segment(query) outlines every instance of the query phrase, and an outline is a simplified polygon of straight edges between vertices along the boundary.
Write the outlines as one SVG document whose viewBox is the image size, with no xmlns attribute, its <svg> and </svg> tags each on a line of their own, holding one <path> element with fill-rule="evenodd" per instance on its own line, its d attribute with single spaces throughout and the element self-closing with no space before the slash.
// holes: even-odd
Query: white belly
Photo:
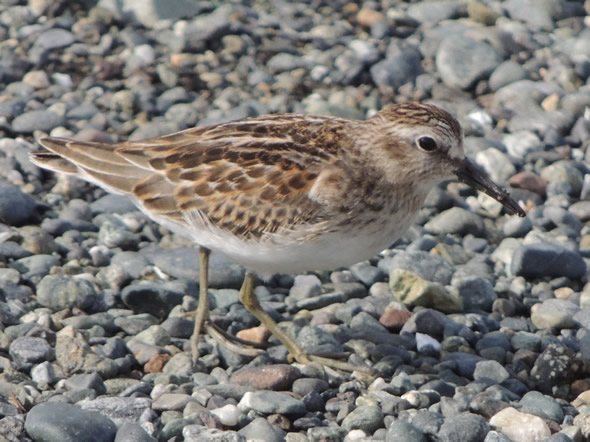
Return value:
<svg viewBox="0 0 590 442">
<path fill-rule="evenodd" d="M 222 233 L 222 238 L 204 237 L 200 235 L 193 239 L 199 244 L 225 255 L 232 260 L 255 272 L 264 278 L 269 277 L 276 273 L 295 273 L 312 270 L 329 270 L 353 264 L 373 257 L 381 251 L 388 247 L 406 231 L 414 218 L 413 214 L 403 218 L 393 217 L 388 220 L 383 220 L 383 224 L 372 225 L 364 229 L 359 228 L 343 231 L 324 233 L 304 241 L 292 241 L 287 238 L 283 241 L 279 240 L 273 242 L 265 241 L 242 241 L 227 233 Z"/>
<path fill-rule="evenodd" d="M 186 224 L 176 223 L 167 218 L 156 216 L 152 213 L 145 211 L 148 216 L 176 233 L 191 239 L 197 244 L 224 255 L 266 279 L 277 273 L 295 273 L 314 270 L 331 270 L 371 258 L 389 246 L 407 230 L 417 213 L 418 204 L 415 211 L 401 213 L 397 212 L 385 214 L 369 223 L 359 223 L 332 231 L 323 231 L 318 227 L 312 231 L 306 230 L 276 234 L 270 234 L 260 240 L 253 239 L 243 240 L 226 231 L 213 226 L 208 220 L 197 215 L 185 218 Z"/>
</svg>

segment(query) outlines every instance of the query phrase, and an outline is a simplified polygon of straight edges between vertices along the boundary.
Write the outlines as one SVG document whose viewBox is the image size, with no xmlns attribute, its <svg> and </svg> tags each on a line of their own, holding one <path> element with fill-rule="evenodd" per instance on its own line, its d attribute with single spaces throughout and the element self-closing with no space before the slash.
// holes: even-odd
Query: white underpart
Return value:
<svg viewBox="0 0 590 442">
<path fill-rule="evenodd" d="M 267 280 L 275 273 L 295 273 L 311 270 L 327 270 L 349 265 L 373 257 L 381 251 L 389 246 L 405 232 L 413 220 L 415 213 L 396 216 L 384 221 L 384 225 L 376 226 L 369 230 L 360 228 L 351 230 L 318 234 L 308 229 L 266 234 L 260 239 L 243 240 L 212 224 L 208 218 L 198 211 L 194 211 L 186 216 L 187 225 L 182 225 L 147 211 L 134 201 L 145 214 L 175 233 L 190 238 L 197 244 L 224 255 Z"/>
</svg>

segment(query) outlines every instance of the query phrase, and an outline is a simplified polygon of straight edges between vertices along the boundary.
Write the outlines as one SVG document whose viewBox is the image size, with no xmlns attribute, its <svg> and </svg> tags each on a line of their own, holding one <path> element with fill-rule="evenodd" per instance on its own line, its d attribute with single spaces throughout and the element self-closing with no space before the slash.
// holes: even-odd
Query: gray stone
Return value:
<svg viewBox="0 0 590 442">
<path fill-rule="evenodd" d="M 25 423 L 25 429 L 29 436 L 35 440 L 49 442 L 110 442 L 114 440 L 117 428 L 114 422 L 107 417 L 99 413 L 84 410 L 77 406 L 65 403 L 53 402 L 46 402 L 37 405 L 28 412 Z"/>
<path fill-rule="evenodd" d="M 551 31 L 554 29 L 553 14 L 557 14 L 556 8 L 560 8 L 560 3 L 555 1 L 517 0 L 509 0 L 503 3 L 503 7 L 507 10 L 511 18 L 517 20 L 522 21 L 535 30 L 540 30 Z"/>
<path fill-rule="evenodd" d="M 99 397 L 93 400 L 86 401 L 80 406 L 87 411 L 97 412 L 109 418 L 118 425 L 126 423 L 133 423 L 138 422 L 145 411 L 151 409 L 152 399 L 144 397 Z"/>
<path fill-rule="evenodd" d="M 463 3 L 459 1 L 444 1 L 437 1 L 436 5 L 433 5 L 427 2 L 411 4 L 407 10 L 407 15 L 421 23 L 426 23 L 429 25 L 433 25 L 441 21 L 458 17 L 463 12 L 465 12 Z"/>
<path fill-rule="evenodd" d="M 121 225 L 119 225 L 107 220 L 108 221 L 103 222 L 99 229 L 98 238 L 99 244 L 103 244 L 110 248 L 132 249 L 132 250 L 136 249 L 140 241 L 140 236 Z"/>
<path fill-rule="evenodd" d="M 574 279 L 582 278 L 586 272 L 586 265 L 583 259 L 578 253 L 556 245 L 550 244 L 532 244 L 518 247 L 514 252 L 511 264 L 511 273 L 514 275 L 520 275 L 530 279 L 545 277 L 556 277 L 565 276 Z"/>
<path fill-rule="evenodd" d="M 308 67 L 308 62 L 302 57 L 287 53 L 278 53 L 269 59 L 267 63 L 268 68 L 272 74 L 277 74 L 282 72 L 291 71 L 297 69 L 304 68 Z"/>
<path fill-rule="evenodd" d="M 121 195 L 108 194 L 90 203 L 90 207 L 93 214 L 106 213 L 122 214 L 137 211 L 137 208 L 128 197 Z"/>
<path fill-rule="evenodd" d="M 52 275 L 47 275 L 42 279 L 37 287 L 37 299 L 40 304 L 55 311 L 62 310 L 68 308 L 79 308 L 83 310 L 91 309 L 97 298 L 97 293 L 93 284 L 89 281 L 85 279 L 68 276 Z"/>
<path fill-rule="evenodd" d="M 516 173 L 516 169 L 507 155 L 494 147 L 490 147 L 477 153 L 475 157 L 476 162 L 488 173 L 492 180 L 500 184 L 505 183 L 512 176 Z"/>
<path fill-rule="evenodd" d="M 530 391 L 523 396 L 519 402 L 522 408 L 519 410 L 525 413 L 529 413 L 540 417 L 546 419 L 561 423 L 564 417 L 564 413 L 561 406 L 555 398 L 541 393 L 537 391 Z"/>
<path fill-rule="evenodd" d="M 576 116 L 570 112 L 559 110 L 551 112 L 546 112 L 543 110 L 530 110 L 514 115 L 510 120 L 508 126 L 508 130 L 513 133 L 521 131 L 533 131 L 544 137 L 549 133 L 554 131 L 560 134 L 568 133 L 570 129 L 576 121 Z"/>
<path fill-rule="evenodd" d="M 348 431 L 355 429 L 363 430 L 366 434 L 371 434 L 384 425 L 383 422 L 384 416 L 380 407 L 369 405 L 356 407 L 350 414 L 343 419 L 341 426 Z"/>
<path fill-rule="evenodd" d="M 394 420 L 389 427 L 386 436 L 386 442 L 426 442 L 429 440 L 426 435 L 413 425 L 405 421 L 398 420 Z"/>
<path fill-rule="evenodd" d="M 426 223 L 424 228 L 431 233 L 440 235 L 449 234 L 455 234 L 463 236 L 469 234 L 479 237 L 485 236 L 486 232 L 485 225 L 481 217 L 474 213 L 458 207 L 453 207 L 435 216 Z"/>
<path fill-rule="evenodd" d="M 421 278 L 444 285 L 450 284 L 454 269 L 444 258 L 422 251 L 402 251 L 394 256 L 388 268 L 386 269 L 389 273 L 396 269 L 403 269 L 418 274 Z"/>
<path fill-rule="evenodd" d="M 527 154 L 534 152 L 542 151 L 543 143 L 535 133 L 527 131 L 521 131 L 519 132 L 504 135 L 503 142 L 505 145 L 508 153 L 515 158 L 525 159 Z"/>
<path fill-rule="evenodd" d="M 46 361 L 34 366 L 31 370 L 31 379 L 36 383 L 44 383 L 50 385 L 54 383 L 57 379 L 54 367 L 50 362 Z"/>
<path fill-rule="evenodd" d="M 20 226 L 30 221 L 34 214 L 36 207 L 34 200 L 27 194 L 21 191 L 18 187 L 7 185 L 0 185 L 0 220 L 1 222 L 11 226 Z"/>
<path fill-rule="evenodd" d="M 501 384 L 510 377 L 508 371 L 500 364 L 496 361 L 481 361 L 476 364 L 476 367 L 474 373 L 474 380 L 491 380 L 497 384 Z"/>
<path fill-rule="evenodd" d="M 532 230 L 533 226 L 531 219 L 528 217 L 520 218 L 522 217 L 510 217 L 502 226 L 502 231 L 505 236 L 509 237 L 518 238 L 523 237 Z"/>
<path fill-rule="evenodd" d="M 465 36 L 453 35 L 444 40 L 440 45 L 436 55 L 436 66 L 445 84 L 452 88 L 467 89 L 471 88 L 477 81 L 486 77 L 501 63 L 502 59 L 496 49 L 486 43 L 473 40 Z"/>
<path fill-rule="evenodd" d="M 75 390 L 90 389 L 96 391 L 97 395 L 102 395 L 106 393 L 106 388 L 104 383 L 102 379 L 97 373 L 92 373 L 88 374 L 83 374 L 75 375 L 65 380 L 64 386 L 69 390 Z"/>
<path fill-rule="evenodd" d="M 69 46 L 74 43 L 75 39 L 74 35 L 68 31 L 64 29 L 57 28 L 53 28 L 43 32 L 39 34 L 35 42 L 35 46 L 39 47 L 46 50 L 50 50 L 62 48 Z"/>
<path fill-rule="evenodd" d="M 121 425 L 117 431 L 114 442 L 157 442 L 157 439 L 151 436 L 137 423 L 126 423 Z"/>
<path fill-rule="evenodd" d="M 344 440 L 346 432 L 343 428 L 335 426 L 327 427 L 321 427 L 315 426 L 315 428 L 309 428 L 306 433 L 307 439 L 311 442 L 338 442 Z"/>
<path fill-rule="evenodd" d="M 526 71 L 521 65 L 511 60 L 507 60 L 496 67 L 490 76 L 489 81 L 489 86 L 492 91 L 496 91 L 502 87 L 512 83 L 526 78 Z"/>
<path fill-rule="evenodd" d="M 441 442 L 454 442 L 458 441 L 473 442 L 478 442 L 483 440 L 490 429 L 489 425 L 481 416 L 470 413 L 465 413 L 447 418 L 439 430 L 438 437 Z"/>
<path fill-rule="evenodd" d="M 373 81 L 379 88 L 388 87 L 394 90 L 407 83 L 415 80 L 415 78 L 423 72 L 420 54 L 416 51 L 408 50 L 396 55 L 389 56 L 383 60 L 373 65 L 370 70 Z"/>
<path fill-rule="evenodd" d="M 285 440 L 285 432 L 279 428 L 272 425 L 264 418 L 260 417 L 255 419 L 247 425 L 239 430 L 238 433 L 246 438 L 247 440 L 258 439 L 270 442 L 281 442 Z"/>
<path fill-rule="evenodd" d="M 132 279 L 138 279 L 141 277 L 142 273 L 149 264 L 149 262 L 145 256 L 137 252 L 129 251 L 124 251 L 114 254 L 110 261 L 111 265 L 119 265 Z"/>
<path fill-rule="evenodd" d="M 49 132 L 53 129 L 64 124 L 65 120 L 64 116 L 48 110 L 32 110 L 24 113 L 16 117 L 12 122 L 12 130 L 17 133 L 31 133 L 37 130 L 45 132 Z"/>
<path fill-rule="evenodd" d="M 198 248 L 159 249 L 153 249 L 153 251 L 141 250 L 151 262 L 164 272 L 176 278 L 198 281 L 199 275 L 199 253 Z M 245 274 L 244 269 L 221 255 L 216 254 L 212 254 L 209 263 L 209 287 L 214 288 L 240 288 Z"/>
<path fill-rule="evenodd" d="M 336 352 L 342 351 L 341 345 L 332 334 L 318 327 L 312 326 L 304 326 L 299 332 L 296 337 L 296 341 L 302 348 L 304 350 L 311 353 Z"/>
<path fill-rule="evenodd" d="M 576 328 L 578 322 L 573 318 L 580 310 L 579 306 L 565 299 L 547 299 L 540 304 L 535 305 L 531 315 L 531 319 L 534 325 L 541 329 L 555 329 L 559 330 L 564 329 Z"/>
<path fill-rule="evenodd" d="M 20 337 L 11 342 L 9 349 L 9 353 L 13 361 L 17 366 L 19 370 L 29 370 L 34 364 L 46 361 L 52 359 L 53 355 L 53 350 L 47 341 L 44 339 L 36 337 Z"/>
<path fill-rule="evenodd" d="M 465 311 L 474 311 L 481 310 L 490 312 L 494 302 L 497 298 L 497 296 L 492 285 L 487 279 L 480 277 L 469 277 L 467 278 L 461 279 L 457 282 L 453 281 L 453 285 L 457 288 L 459 295 L 462 298 Z"/>
</svg>

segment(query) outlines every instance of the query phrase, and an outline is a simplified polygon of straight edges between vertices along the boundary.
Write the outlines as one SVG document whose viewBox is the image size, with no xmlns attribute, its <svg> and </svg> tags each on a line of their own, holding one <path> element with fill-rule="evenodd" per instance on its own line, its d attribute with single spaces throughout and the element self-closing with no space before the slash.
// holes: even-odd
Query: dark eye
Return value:
<svg viewBox="0 0 590 442">
<path fill-rule="evenodd" d="M 436 142 L 432 137 L 427 136 L 423 136 L 417 139 L 417 144 L 420 149 L 426 152 L 433 152 L 438 149 L 438 146 Z"/>
</svg>

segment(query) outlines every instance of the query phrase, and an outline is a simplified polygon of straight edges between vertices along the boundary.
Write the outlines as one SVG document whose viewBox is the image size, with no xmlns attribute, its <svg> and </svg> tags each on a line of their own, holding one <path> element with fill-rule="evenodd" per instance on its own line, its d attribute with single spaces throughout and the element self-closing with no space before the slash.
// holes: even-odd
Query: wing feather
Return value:
<svg viewBox="0 0 590 442">
<path fill-rule="evenodd" d="M 322 198 L 318 198 L 318 178 L 326 168 L 333 167 L 338 145 L 346 140 L 342 131 L 344 120 L 329 118 L 285 115 L 244 120 L 207 127 L 200 127 L 169 135 L 141 141 L 115 144 L 90 143 L 58 138 L 43 138 L 39 142 L 50 151 L 32 154 L 32 160 L 42 167 L 76 175 L 116 192 L 129 194 L 140 208 L 158 220 L 165 218 L 181 227 L 195 227 L 195 220 L 204 219 L 212 225 L 242 238 L 255 238 L 283 230 L 291 230 L 302 224 L 321 222 L 328 214 Z"/>
</svg>

